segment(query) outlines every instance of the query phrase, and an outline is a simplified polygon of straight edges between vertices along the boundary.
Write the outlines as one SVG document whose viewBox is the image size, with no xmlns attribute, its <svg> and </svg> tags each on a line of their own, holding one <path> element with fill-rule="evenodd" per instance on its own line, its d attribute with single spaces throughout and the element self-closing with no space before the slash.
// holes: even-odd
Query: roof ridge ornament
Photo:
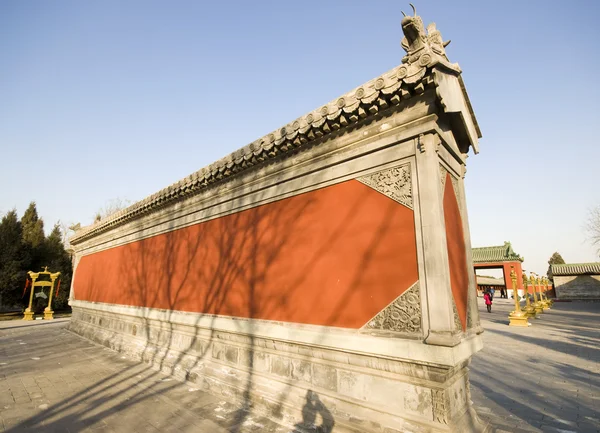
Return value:
<svg viewBox="0 0 600 433">
<path fill-rule="evenodd" d="M 411 76 L 416 81 L 424 75 L 426 68 L 440 64 L 453 71 L 460 73 L 460 67 L 456 64 L 451 64 L 448 59 L 444 48 L 450 43 L 450 40 L 444 42 L 442 36 L 435 23 L 431 23 L 425 28 L 422 18 L 417 15 L 415 6 L 411 3 L 410 4 L 413 11 L 413 16 L 408 16 L 402 11 L 403 17 L 401 24 L 404 37 L 401 42 L 402 48 L 406 51 L 407 55 L 402 58 L 403 66 L 400 67 L 399 74 L 403 75 L 409 78 L 406 82 L 411 82 Z"/>
</svg>

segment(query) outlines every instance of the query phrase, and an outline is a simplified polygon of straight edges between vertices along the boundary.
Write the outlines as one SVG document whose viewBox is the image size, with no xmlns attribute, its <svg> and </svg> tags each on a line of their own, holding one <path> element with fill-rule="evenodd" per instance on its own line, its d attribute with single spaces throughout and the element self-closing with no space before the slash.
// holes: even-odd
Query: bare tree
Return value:
<svg viewBox="0 0 600 433">
<path fill-rule="evenodd" d="M 81 224 L 79 223 L 65 222 L 59 219 L 58 223 L 61 230 L 62 240 L 65 250 L 69 251 L 70 245 L 69 239 L 75 232 L 81 228 Z"/>
<path fill-rule="evenodd" d="M 104 206 L 97 211 L 94 217 L 94 222 L 97 222 L 107 217 L 112 214 L 117 212 L 125 208 L 131 204 L 130 200 L 117 197 L 106 202 Z"/>
<path fill-rule="evenodd" d="M 588 214 L 588 218 L 586 222 L 586 231 L 588 235 L 590 243 L 596 248 L 596 251 L 600 258 L 600 205 L 598 205 L 590 209 Z"/>
</svg>

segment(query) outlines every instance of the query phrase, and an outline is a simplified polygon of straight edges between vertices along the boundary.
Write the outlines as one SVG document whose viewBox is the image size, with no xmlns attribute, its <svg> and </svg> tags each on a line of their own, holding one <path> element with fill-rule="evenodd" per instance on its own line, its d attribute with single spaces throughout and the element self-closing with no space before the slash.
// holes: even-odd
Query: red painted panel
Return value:
<svg viewBox="0 0 600 433">
<path fill-rule="evenodd" d="M 83 257 L 78 265 L 74 282 L 75 299 L 100 302 L 311 324 L 356 328 L 361 327 L 418 279 L 414 216 L 412 211 L 357 181 L 352 180 L 202 223 Z"/>
<path fill-rule="evenodd" d="M 467 312 L 468 288 L 469 284 L 465 240 L 462 222 L 458 204 L 451 179 L 450 174 L 447 174 L 445 185 L 443 200 L 444 213 L 446 228 L 447 246 L 448 252 L 451 288 L 463 329 L 466 330 Z"/>
</svg>

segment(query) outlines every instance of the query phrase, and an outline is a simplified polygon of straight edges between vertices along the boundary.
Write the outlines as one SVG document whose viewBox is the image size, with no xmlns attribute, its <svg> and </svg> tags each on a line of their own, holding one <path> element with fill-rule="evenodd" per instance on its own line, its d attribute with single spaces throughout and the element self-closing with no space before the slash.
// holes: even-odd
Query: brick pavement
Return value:
<svg viewBox="0 0 600 433">
<path fill-rule="evenodd" d="M 51 322 L 36 322 L 28 324 L 22 321 L 0 322 L 0 430 L 12 433 L 31 430 L 38 432 L 130 432 L 287 433 L 291 430 L 263 418 L 258 418 L 220 398 L 208 394 L 187 383 L 182 383 L 145 365 L 126 359 L 119 354 L 74 335 L 65 329 L 68 319 Z M 481 303 L 480 308 L 486 348 L 474 357 L 471 368 L 472 398 L 478 413 L 502 431 L 515 432 L 600 432 L 600 330 L 600 303 L 580 303 L 558 304 L 527 329 L 508 327 L 506 317 L 513 305 L 509 300 L 495 300 L 493 313 L 488 314 Z"/>
<path fill-rule="evenodd" d="M 473 358 L 471 372 L 472 399 L 480 416 L 488 420 L 499 429 L 513 433 L 527 432 L 576 433 L 600 432 L 600 303 L 555 303 L 554 308 L 546 312 L 538 319 L 531 319 L 532 326 L 525 328 L 507 326 L 507 315 L 514 307 L 513 300 L 495 299 L 492 314 L 486 313 L 482 299 L 479 305 L 480 315 L 484 329 L 484 349 Z"/>
<path fill-rule="evenodd" d="M 66 330 L 67 320 L 50 322 L 36 322 L 29 324 L 20 321 L 2 322 L 0 326 L 0 431 L 15 433 L 25 431 L 48 432 L 192 432 L 223 433 L 286 433 L 290 430 L 263 418 L 258 418 L 234 405 L 200 390 L 187 383 L 182 383 L 143 364 L 129 360 L 118 353 L 90 342 Z"/>
</svg>

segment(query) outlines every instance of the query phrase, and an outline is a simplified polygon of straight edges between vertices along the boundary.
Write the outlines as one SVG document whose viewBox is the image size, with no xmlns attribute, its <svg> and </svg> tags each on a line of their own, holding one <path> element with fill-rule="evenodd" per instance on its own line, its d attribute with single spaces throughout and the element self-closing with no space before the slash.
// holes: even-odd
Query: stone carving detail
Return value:
<svg viewBox="0 0 600 433">
<path fill-rule="evenodd" d="M 422 328 L 421 323 L 421 303 L 419 283 L 417 282 L 395 300 L 366 324 L 363 329 L 391 331 L 410 333 L 420 333 Z"/>
<path fill-rule="evenodd" d="M 445 394 L 443 390 L 436 390 L 432 390 L 433 414 L 434 421 L 439 423 L 448 424 L 448 410 L 449 408 L 446 402 Z"/>
<path fill-rule="evenodd" d="M 456 198 L 461 214 L 462 214 L 462 209 L 460 197 L 460 193 L 458 180 L 459 179 L 452 175 L 451 174 L 450 178 L 452 182 L 453 188 Z"/>
<path fill-rule="evenodd" d="M 408 17 L 403 11 L 404 17 L 401 23 L 403 32 L 405 36 L 401 42 L 401 46 L 408 53 L 402 60 L 403 65 L 398 70 L 398 76 L 403 78 L 407 82 L 419 80 L 425 73 L 426 68 L 436 64 L 440 64 L 445 67 L 454 71 L 460 71 L 457 64 L 450 64 L 446 55 L 445 48 L 451 41 L 444 42 L 440 32 L 436 29 L 436 24 L 432 23 L 428 25 L 426 31 L 422 18 L 416 14 L 416 9 L 411 5 L 414 15 Z"/>
<path fill-rule="evenodd" d="M 470 382 L 469 376 L 467 375 L 465 375 L 465 384 L 466 396 L 466 400 L 467 402 L 471 402 Z"/>
<path fill-rule="evenodd" d="M 462 323 L 459 316 L 456 303 L 454 299 L 452 299 L 453 312 L 454 318 L 455 329 L 462 331 Z"/>
<path fill-rule="evenodd" d="M 472 305 L 471 296 L 468 297 L 467 306 L 467 329 L 469 329 L 473 328 L 473 316 L 474 312 L 472 308 Z"/>
<path fill-rule="evenodd" d="M 413 202 L 411 181 L 410 164 L 395 167 L 369 175 L 358 178 L 357 180 L 409 208 L 413 210 Z"/>
<path fill-rule="evenodd" d="M 448 172 L 450 173 L 450 177 L 452 184 L 454 192 L 458 205 L 461 216 L 463 216 L 463 212 L 461 199 L 459 187 L 459 180 L 441 164 L 440 164 L 439 168 L 440 172 L 440 177 L 442 196 L 443 197 Z"/>
<path fill-rule="evenodd" d="M 444 166 L 440 164 L 439 167 L 440 177 L 442 196 L 443 196 L 447 174 L 448 173 Z"/>
</svg>

